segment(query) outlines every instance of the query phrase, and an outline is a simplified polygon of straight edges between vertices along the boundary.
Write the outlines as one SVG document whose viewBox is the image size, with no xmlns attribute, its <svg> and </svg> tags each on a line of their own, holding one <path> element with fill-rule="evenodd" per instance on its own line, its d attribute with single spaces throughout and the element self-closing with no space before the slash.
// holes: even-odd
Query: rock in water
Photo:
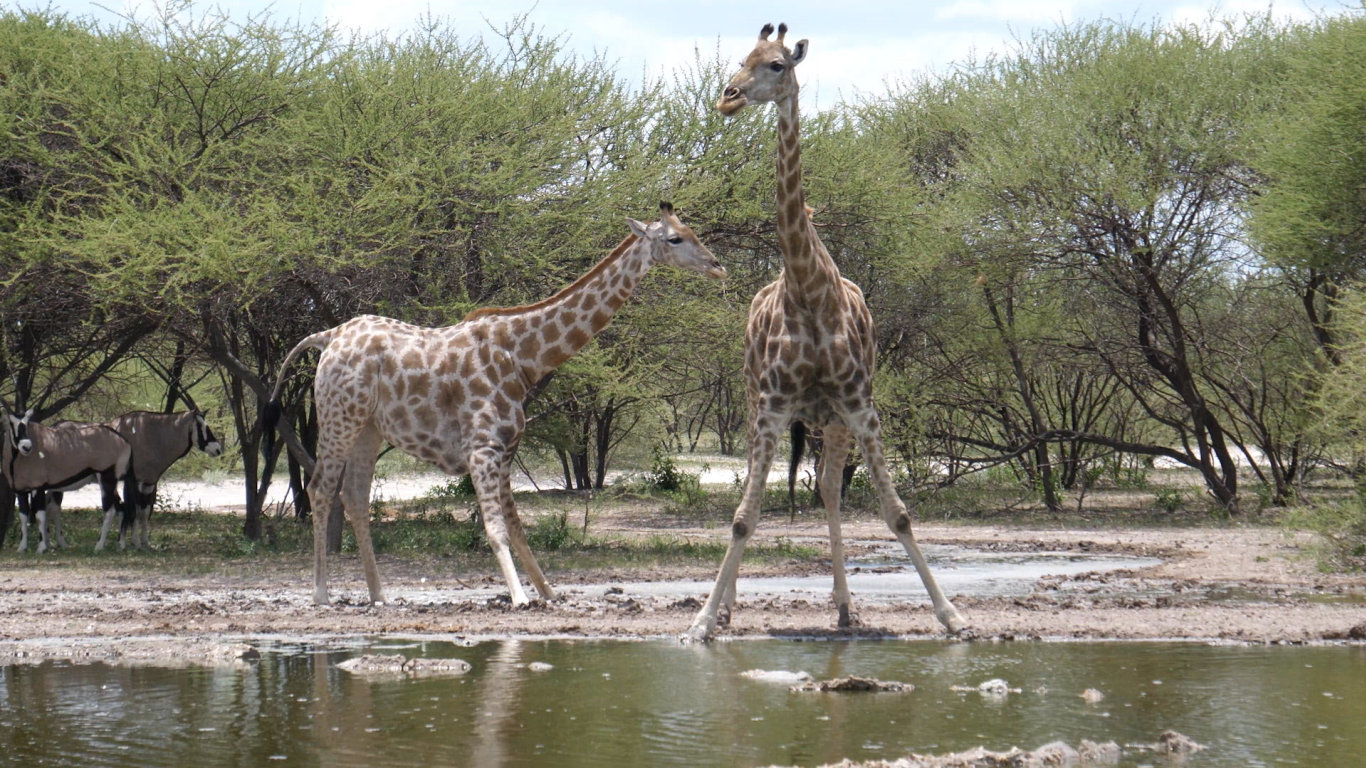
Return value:
<svg viewBox="0 0 1366 768">
<path fill-rule="evenodd" d="M 914 684 L 892 681 L 882 681 L 874 679 L 851 676 L 822 681 L 814 681 L 792 686 L 791 691 L 796 692 L 908 692 L 914 690 Z"/>
<path fill-rule="evenodd" d="M 471 664 L 459 659 L 445 659 L 407 658 L 398 654 L 365 654 L 339 663 L 337 667 L 353 674 L 364 675 L 424 676 L 441 675 L 463 675 L 471 669 Z"/>
</svg>

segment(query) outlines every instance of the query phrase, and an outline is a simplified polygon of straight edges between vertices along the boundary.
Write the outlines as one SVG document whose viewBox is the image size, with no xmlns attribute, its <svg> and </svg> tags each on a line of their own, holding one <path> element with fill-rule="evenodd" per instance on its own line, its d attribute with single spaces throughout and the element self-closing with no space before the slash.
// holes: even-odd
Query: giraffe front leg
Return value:
<svg viewBox="0 0 1366 768">
<path fill-rule="evenodd" d="M 967 622 L 941 591 L 912 533 L 910 517 L 904 504 L 899 498 L 887 467 L 880 437 L 880 424 L 876 412 L 869 411 L 862 422 L 866 427 L 859 436 L 865 462 L 879 496 L 879 504 L 883 517 L 911 559 L 932 601 L 936 617 L 950 633 L 956 634 L 967 628 Z"/>
<path fill-rule="evenodd" d="M 703 642 L 712 638 L 717 627 L 722 606 L 727 603 L 727 594 L 731 605 L 734 600 L 735 585 L 744 550 L 757 525 L 767 477 L 781 432 L 785 425 L 777 415 L 768 414 L 757 418 L 751 431 L 749 461 L 741 501 L 734 515 L 731 539 L 714 585 L 705 604 L 699 611 L 690 627 L 681 638 L 685 642 Z"/>
<path fill-rule="evenodd" d="M 496 449 L 486 448 L 475 451 L 469 461 L 470 476 L 475 488 L 487 536 L 508 588 L 513 606 L 524 606 L 530 602 L 520 582 L 509 546 L 510 541 L 507 520 L 503 512 L 501 484 L 499 478 L 502 461 L 502 452 Z"/>
<path fill-rule="evenodd" d="M 527 542 L 524 528 L 515 507 L 510 484 L 509 473 L 510 467 L 505 467 L 501 477 L 500 505 L 512 548 L 517 557 L 527 571 L 530 579 L 543 600 L 550 601 L 557 598 L 548 582 Z"/>
</svg>

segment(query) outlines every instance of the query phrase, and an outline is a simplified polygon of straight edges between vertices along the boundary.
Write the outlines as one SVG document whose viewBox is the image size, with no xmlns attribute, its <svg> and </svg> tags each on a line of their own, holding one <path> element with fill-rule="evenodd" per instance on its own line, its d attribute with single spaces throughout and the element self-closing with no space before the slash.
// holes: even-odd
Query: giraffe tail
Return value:
<svg viewBox="0 0 1366 768">
<path fill-rule="evenodd" d="M 807 432 L 804 423 L 800 421 L 795 421 L 790 426 L 791 455 L 789 465 L 788 482 L 790 522 L 795 521 L 796 506 L 795 493 L 795 485 L 797 469 L 801 461 L 805 446 Z"/>
<path fill-rule="evenodd" d="M 260 409 L 259 416 L 263 442 L 262 449 L 267 466 L 273 465 L 277 427 L 283 410 L 281 401 L 283 385 L 287 379 L 288 369 L 299 356 L 309 349 L 323 349 L 330 343 L 337 331 L 335 327 L 312 334 L 299 341 L 289 352 L 282 363 L 269 399 Z"/>
</svg>

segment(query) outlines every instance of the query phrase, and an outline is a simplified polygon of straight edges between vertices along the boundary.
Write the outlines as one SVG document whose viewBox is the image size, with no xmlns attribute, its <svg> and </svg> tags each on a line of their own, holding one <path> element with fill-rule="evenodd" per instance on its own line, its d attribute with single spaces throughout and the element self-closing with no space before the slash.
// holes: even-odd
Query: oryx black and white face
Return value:
<svg viewBox="0 0 1366 768">
<path fill-rule="evenodd" d="M 6 414 L 8 422 L 7 438 L 20 455 L 29 455 L 34 447 L 33 442 L 28 433 L 29 421 L 34 410 L 30 409 L 21 417 L 17 417 L 12 414 Z"/>
<path fill-rule="evenodd" d="M 202 414 L 196 413 L 195 420 L 194 433 L 195 446 L 212 457 L 216 457 L 222 454 L 223 450 L 222 444 L 213 433 Z"/>
</svg>

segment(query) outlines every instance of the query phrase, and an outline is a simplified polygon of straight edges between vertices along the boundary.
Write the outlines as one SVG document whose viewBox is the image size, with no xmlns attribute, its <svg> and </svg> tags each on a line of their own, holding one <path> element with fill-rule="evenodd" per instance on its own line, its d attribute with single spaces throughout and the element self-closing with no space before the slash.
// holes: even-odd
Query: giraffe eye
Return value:
<svg viewBox="0 0 1366 768">
<path fill-rule="evenodd" d="M 683 237 L 676 235 L 668 237 L 667 242 L 672 245 L 680 245 L 683 241 Z"/>
<path fill-rule="evenodd" d="M 774 62 L 769 65 L 770 70 L 776 73 L 782 73 L 785 68 L 783 64 L 778 62 Z"/>
</svg>

